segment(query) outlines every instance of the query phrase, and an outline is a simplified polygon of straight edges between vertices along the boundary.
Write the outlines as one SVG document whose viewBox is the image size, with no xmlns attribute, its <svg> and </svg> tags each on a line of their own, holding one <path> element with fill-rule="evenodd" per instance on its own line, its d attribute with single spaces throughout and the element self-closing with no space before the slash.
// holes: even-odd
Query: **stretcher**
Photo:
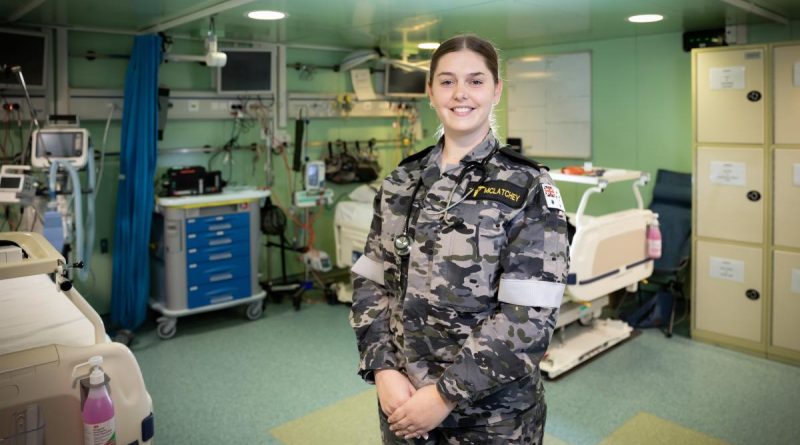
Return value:
<svg viewBox="0 0 800 445">
<path fill-rule="evenodd" d="M 101 356 L 115 410 L 116 444 L 152 444 L 154 432 L 152 401 L 146 389 L 139 366 L 130 350 L 120 343 L 112 343 L 105 334 L 103 323 L 99 316 L 65 277 L 65 260 L 39 233 L 3 232 L 0 236 L 0 444 L 82 444 L 84 435 L 81 414 L 81 401 L 85 396 L 90 356 Z"/>
</svg>

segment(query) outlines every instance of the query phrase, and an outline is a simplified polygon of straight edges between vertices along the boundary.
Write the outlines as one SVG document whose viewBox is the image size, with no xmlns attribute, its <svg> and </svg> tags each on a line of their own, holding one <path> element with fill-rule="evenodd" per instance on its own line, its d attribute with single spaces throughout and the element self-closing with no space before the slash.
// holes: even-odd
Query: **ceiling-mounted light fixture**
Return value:
<svg viewBox="0 0 800 445">
<path fill-rule="evenodd" d="M 436 42 L 422 42 L 424 43 L 420 43 L 417 45 L 419 49 L 428 50 L 433 50 L 437 49 L 440 45 L 440 43 Z"/>
<path fill-rule="evenodd" d="M 287 14 L 279 11 L 263 10 L 258 10 L 254 11 L 247 12 L 247 17 L 256 20 L 280 20 L 286 18 Z"/>
<path fill-rule="evenodd" d="M 664 16 L 659 14 L 642 14 L 638 15 L 634 15 L 627 18 L 628 21 L 634 23 L 651 23 L 660 21 L 664 19 Z"/>
</svg>

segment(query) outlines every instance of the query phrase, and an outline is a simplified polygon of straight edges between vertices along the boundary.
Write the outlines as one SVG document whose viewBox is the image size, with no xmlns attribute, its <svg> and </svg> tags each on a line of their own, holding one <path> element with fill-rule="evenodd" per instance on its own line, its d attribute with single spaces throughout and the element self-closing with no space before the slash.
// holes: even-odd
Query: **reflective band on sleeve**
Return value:
<svg viewBox="0 0 800 445">
<path fill-rule="evenodd" d="M 565 289 L 565 284 L 549 282 L 537 280 L 521 280 L 501 278 L 499 285 L 498 300 L 502 302 L 525 306 L 537 307 L 558 308 L 560 307 Z"/>
<path fill-rule="evenodd" d="M 369 258 L 365 255 L 361 255 L 351 269 L 351 271 L 380 285 L 384 285 L 384 271 L 383 264 L 375 261 Z"/>
</svg>

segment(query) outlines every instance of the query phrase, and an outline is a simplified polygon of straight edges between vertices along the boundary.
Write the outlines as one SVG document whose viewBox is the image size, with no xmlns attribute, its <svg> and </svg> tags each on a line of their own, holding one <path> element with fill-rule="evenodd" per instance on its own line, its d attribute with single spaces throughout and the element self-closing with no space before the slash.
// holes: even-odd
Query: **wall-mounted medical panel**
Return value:
<svg viewBox="0 0 800 445">
<path fill-rule="evenodd" d="M 697 135 L 697 143 L 724 143 L 763 144 L 765 139 L 764 124 L 765 108 L 764 47 L 749 47 L 735 50 L 695 52 L 695 68 Z"/>
<path fill-rule="evenodd" d="M 800 144 L 800 122 L 798 118 L 800 114 L 800 43 L 789 46 L 775 46 L 774 52 L 774 143 L 779 145 L 794 144 Z"/>
<path fill-rule="evenodd" d="M 800 352 L 800 253 L 780 251 L 776 250 L 774 254 L 773 273 L 773 289 L 771 345 L 778 347 Z"/>
<path fill-rule="evenodd" d="M 785 247 L 800 248 L 800 149 L 775 149 L 774 154 L 774 232 L 774 245 Z"/>
<path fill-rule="evenodd" d="M 699 236 L 746 242 L 761 243 L 763 239 L 764 185 L 764 153 L 762 149 L 754 148 L 721 148 L 697 147 L 696 201 L 697 223 L 696 231 Z"/>
<path fill-rule="evenodd" d="M 695 320 L 695 329 L 715 333 L 754 343 L 762 343 L 762 314 L 764 306 L 762 249 L 738 245 L 703 241 L 698 241 L 696 247 Z"/>
</svg>

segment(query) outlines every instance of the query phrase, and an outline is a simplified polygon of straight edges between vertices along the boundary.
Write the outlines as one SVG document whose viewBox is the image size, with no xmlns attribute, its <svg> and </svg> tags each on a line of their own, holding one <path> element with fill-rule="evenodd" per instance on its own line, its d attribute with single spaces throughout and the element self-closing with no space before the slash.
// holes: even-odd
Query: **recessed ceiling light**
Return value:
<svg viewBox="0 0 800 445">
<path fill-rule="evenodd" d="M 252 11 L 247 14 L 249 18 L 257 20 L 279 20 L 284 18 L 288 15 L 282 12 L 277 11 L 263 10 L 258 10 L 256 11 Z"/>
<path fill-rule="evenodd" d="M 657 14 L 643 14 L 631 16 L 627 18 L 628 21 L 634 23 L 648 23 L 657 22 L 663 20 L 663 15 Z"/>
<path fill-rule="evenodd" d="M 440 45 L 440 43 L 436 42 L 424 42 L 417 45 L 419 49 L 429 50 L 433 50 L 437 49 Z"/>
</svg>

